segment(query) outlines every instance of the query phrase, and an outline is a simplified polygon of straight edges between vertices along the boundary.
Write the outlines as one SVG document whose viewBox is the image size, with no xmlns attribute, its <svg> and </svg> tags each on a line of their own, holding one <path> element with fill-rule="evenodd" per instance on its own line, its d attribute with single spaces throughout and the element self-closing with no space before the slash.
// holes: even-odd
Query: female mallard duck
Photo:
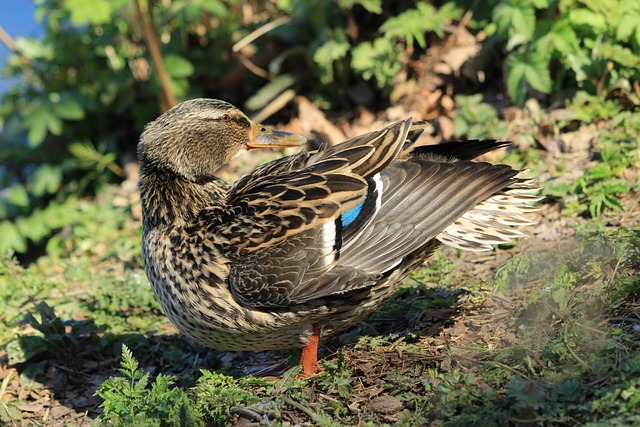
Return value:
<svg viewBox="0 0 640 427">
<path fill-rule="evenodd" d="M 532 209 L 528 203 L 536 200 L 534 184 L 509 166 L 470 161 L 476 157 L 509 143 L 492 141 L 468 141 L 413 147 L 425 124 L 408 119 L 316 152 L 303 152 L 265 164 L 230 186 L 211 174 L 244 149 L 297 146 L 305 143 L 305 137 L 271 130 L 257 124 L 232 105 L 219 100 L 195 99 L 178 105 L 147 125 L 138 145 L 143 222 L 143 255 L 146 273 L 163 310 L 179 330 L 204 346 L 231 351 L 303 348 L 301 361 L 305 377 L 317 371 L 317 347 L 320 336 L 327 337 L 356 323 L 389 299 L 407 274 L 422 263 L 441 242 L 466 250 L 484 250 L 523 235 L 513 227 L 532 223 L 522 215 Z"/>
</svg>

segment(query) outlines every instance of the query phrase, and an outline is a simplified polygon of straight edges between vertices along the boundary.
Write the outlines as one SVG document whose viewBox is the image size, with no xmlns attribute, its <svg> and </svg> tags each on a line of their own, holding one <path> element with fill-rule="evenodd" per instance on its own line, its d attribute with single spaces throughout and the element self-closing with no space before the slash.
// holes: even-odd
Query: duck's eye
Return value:
<svg viewBox="0 0 640 427">
<path fill-rule="evenodd" d="M 228 114 L 224 114 L 220 117 L 221 121 L 225 122 L 229 122 L 231 120 L 231 116 Z"/>
</svg>

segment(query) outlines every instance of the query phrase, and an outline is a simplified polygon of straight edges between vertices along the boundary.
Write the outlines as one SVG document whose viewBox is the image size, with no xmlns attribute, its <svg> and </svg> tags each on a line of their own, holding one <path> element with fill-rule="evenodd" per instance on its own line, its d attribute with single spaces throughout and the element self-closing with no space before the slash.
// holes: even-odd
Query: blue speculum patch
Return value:
<svg viewBox="0 0 640 427">
<path fill-rule="evenodd" d="M 364 202 L 360 204 L 343 214 L 341 218 L 343 227 L 347 227 L 348 226 L 360 215 Z"/>
</svg>

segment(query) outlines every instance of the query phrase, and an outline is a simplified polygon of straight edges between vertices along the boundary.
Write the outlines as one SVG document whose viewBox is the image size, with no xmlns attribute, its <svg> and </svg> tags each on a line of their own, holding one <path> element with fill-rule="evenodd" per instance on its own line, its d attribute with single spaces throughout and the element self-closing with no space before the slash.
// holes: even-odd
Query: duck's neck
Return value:
<svg viewBox="0 0 640 427">
<path fill-rule="evenodd" d="M 227 185 L 221 180 L 213 176 L 196 183 L 189 181 L 169 171 L 152 166 L 142 166 L 140 172 L 139 187 L 141 196 L 143 219 L 144 225 L 153 227 L 167 225 L 182 225 L 194 220 L 203 208 L 218 203 L 226 196 Z"/>
</svg>

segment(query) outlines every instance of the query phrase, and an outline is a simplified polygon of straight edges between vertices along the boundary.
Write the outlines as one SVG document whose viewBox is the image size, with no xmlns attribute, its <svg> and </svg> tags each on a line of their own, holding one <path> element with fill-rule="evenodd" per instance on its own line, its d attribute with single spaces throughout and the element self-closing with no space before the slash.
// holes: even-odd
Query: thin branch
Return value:
<svg viewBox="0 0 640 427">
<path fill-rule="evenodd" d="M 266 33 L 286 23 L 290 22 L 291 18 L 285 16 L 279 18 L 264 25 L 255 30 L 237 42 L 233 45 L 232 50 L 235 54 L 243 48 L 252 42 Z"/>
<path fill-rule="evenodd" d="M 149 50 L 160 80 L 163 91 L 163 97 L 161 97 L 161 108 L 164 112 L 176 104 L 175 96 L 171 90 L 168 74 L 163 61 L 159 38 L 156 31 L 153 27 L 153 23 L 151 2 L 148 3 L 147 14 L 151 17 L 147 20 L 145 17 L 139 0 L 135 0 L 136 14 L 138 19 L 142 25 Z"/>
<path fill-rule="evenodd" d="M 17 49 L 15 42 L 12 37 L 8 34 L 2 26 L 0 26 L 0 40 L 10 51 L 15 52 Z"/>
<path fill-rule="evenodd" d="M 256 65 L 243 55 L 239 54 L 237 57 L 242 64 L 249 70 L 255 74 L 266 79 L 270 79 L 270 74 L 266 71 Z"/>
</svg>

